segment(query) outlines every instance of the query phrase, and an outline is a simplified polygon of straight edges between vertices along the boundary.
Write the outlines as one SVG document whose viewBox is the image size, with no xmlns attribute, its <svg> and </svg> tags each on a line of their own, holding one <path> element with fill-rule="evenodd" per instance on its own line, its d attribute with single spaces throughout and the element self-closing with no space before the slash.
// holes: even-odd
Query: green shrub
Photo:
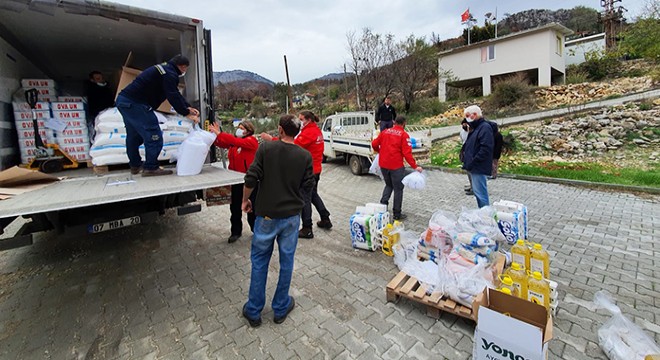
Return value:
<svg viewBox="0 0 660 360">
<path fill-rule="evenodd" d="M 618 72 L 619 62 L 613 55 L 606 54 L 600 51 L 590 51 L 585 54 L 585 62 L 580 64 L 580 69 L 588 75 L 588 79 L 592 81 L 598 81 L 610 76 L 614 75 Z"/>
<path fill-rule="evenodd" d="M 646 102 L 641 102 L 639 105 L 639 110 L 641 111 L 645 111 L 649 110 L 653 108 L 653 104 L 650 102 L 644 101 Z"/>
<path fill-rule="evenodd" d="M 429 98 L 421 98 L 414 101 L 411 106 L 410 113 L 416 114 L 424 117 L 437 115 L 445 112 L 448 108 L 448 104 L 445 102 L 440 102 L 437 97 L 433 97 Z"/>
<path fill-rule="evenodd" d="M 493 108 L 501 108 L 531 101 L 534 94 L 532 86 L 528 83 L 527 78 L 523 75 L 514 75 L 495 84 L 494 89 L 490 96 L 488 101 Z"/>
<path fill-rule="evenodd" d="M 660 34 L 660 19 L 651 17 L 639 19 L 628 27 L 621 35 L 621 40 L 619 44 L 620 51 L 633 58 L 643 58 L 660 63 L 660 42 L 657 41 Z"/>
<path fill-rule="evenodd" d="M 589 78 L 589 74 L 578 65 L 573 64 L 566 67 L 566 84 L 577 84 L 581 83 L 588 82 Z"/>
</svg>

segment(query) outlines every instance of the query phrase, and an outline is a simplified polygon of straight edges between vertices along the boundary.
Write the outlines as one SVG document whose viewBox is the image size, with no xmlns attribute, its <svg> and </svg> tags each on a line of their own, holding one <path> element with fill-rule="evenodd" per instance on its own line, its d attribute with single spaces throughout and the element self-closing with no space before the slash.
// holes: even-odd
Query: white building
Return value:
<svg viewBox="0 0 660 360">
<path fill-rule="evenodd" d="M 603 53 L 606 49 L 605 33 L 602 33 L 594 35 L 567 41 L 565 43 L 565 66 L 576 64 L 579 64 L 585 61 L 585 54 L 589 52 L 594 52 Z"/>
<path fill-rule="evenodd" d="M 482 86 L 483 96 L 490 95 L 493 81 L 518 73 L 525 73 L 530 81 L 541 86 L 549 86 L 555 83 L 563 83 L 565 79 L 565 71 L 564 48 L 565 36 L 571 34 L 571 30 L 557 23 L 552 23 L 544 26 L 519 32 L 450 50 L 439 53 L 439 101 L 446 101 L 446 86 L 465 87 Z"/>
</svg>

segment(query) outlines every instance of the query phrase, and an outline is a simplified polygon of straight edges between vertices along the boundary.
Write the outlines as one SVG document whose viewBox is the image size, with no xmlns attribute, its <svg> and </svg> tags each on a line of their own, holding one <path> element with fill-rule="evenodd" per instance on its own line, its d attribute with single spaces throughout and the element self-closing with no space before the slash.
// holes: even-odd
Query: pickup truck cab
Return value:
<svg viewBox="0 0 660 360">
<path fill-rule="evenodd" d="M 331 158 L 344 157 L 354 175 L 361 175 L 367 172 L 376 155 L 371 146 L 371 142 L 380 134 L 376 126 L 374 113 L 370 111 L 361 111 L 359 112 L 343 112 L 328 116 L 323 122 L 321 128 L 324 139 L 324 159 Z M 413 148 L 413 155 L 418 163 L 428 160 L 431 145 L 430 134 L 430 127 L 417 125 L 406 125 L 406 130 L 410 135 Z"/>
</svg>

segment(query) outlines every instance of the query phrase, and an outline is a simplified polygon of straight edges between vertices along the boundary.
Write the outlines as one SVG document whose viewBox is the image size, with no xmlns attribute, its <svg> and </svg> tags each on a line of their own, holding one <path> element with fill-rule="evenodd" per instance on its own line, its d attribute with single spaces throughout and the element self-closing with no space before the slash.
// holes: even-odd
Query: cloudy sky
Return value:
<svg viewBox="0 0 660 360">
<path fill-rule="evenodd" d="M 484 13 L 495 12 L 495 5 L 500 19 L 506 14 L 532 8 L 569 9 L 580 4 L 600 10 L 600 0 L 559 0 L 551 2 L 536 0 L 519 1 L 509 0 L 487 1 L 412 0 L 383 0 L 379 1 L 347 0 L 248 0 L 238 1 L 216 0 L 111 0 L 120 3 L 201 19 L 206 27 L 212 31 L 213 43 L 213 67 L 215 71 L 221 71 L 238 69 L 254 72 L 276 82 L 284 82 L 286 78 L 283 59 L 283 55 L 287 56 L 290 78 L 292 83 L 300 83 L 334 72 L 340 72 L 349 59 L 346 42 L 346 34 L 350 31 L 360 32 L 362 28 L 367 27 L 380 34 L 392 33 L 399 41 L 412 34 L 429 38 L 432 33 L 439 34 L 441 38 L 452 38 L 461 35 L 460 15 L 469 7 L 472 14 L 482 23 Z M 627 18 L 639 16 L 645 0 L 624 0 L 619 4 L 628 9 Z"/>
</svg>

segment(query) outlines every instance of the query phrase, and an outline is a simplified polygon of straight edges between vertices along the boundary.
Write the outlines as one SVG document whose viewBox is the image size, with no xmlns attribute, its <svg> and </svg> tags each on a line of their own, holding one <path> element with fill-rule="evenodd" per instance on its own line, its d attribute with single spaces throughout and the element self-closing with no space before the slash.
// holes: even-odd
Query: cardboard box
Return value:
<svg viewBox="0 0 660 360">
<path fill-rule="evenodd" d="M 131 67 L 130 68 L 129 64 L 132 58 L 132 53 L 129 53 L 125 63 L 120 74 L 116 93 L 115 100 L 121 91 L 131 83 L 142 71 Z M 171 105 L 168 100 L 165 100 L 156 110 L 160 112 L 172 114 L 176 114 L 176 112 Z M 179 87 L 179 91 L 181 92 L 183 88 Z"/>
<path fill-rule="evenodd" d="M 33 129 L 33 121 L 31 120 L 16 120 L 15 123 L 17 130 Z M 41 119 L 39 120 L 38 121 L 38 126 L 41 132 L 41 129 L 46 129 L 45 122 L 45 120 Z"/>
<path fill-rule="evenodd" d="M 52 101 L 51 106 L 53 110 L 62 111 L 83 111 L 85 110 L 83 102 L 53 102 Z"/>
<path fill-rule="evenodd" d="M 480 303 L 476 304 L 477 322 L 474 337 L 473 360 L 511 359 L 540 360 L 547 359 L 548 343 L 552 336 L 553 329 L 552 318 L 548 316 L 548 312 L 545 307 L 492 289 L 486 289 Z"/>
<path fill-rule="evenodd" d="M 20 139 L 34 139 L 34 130 L 30 129 L 18 129 L 17 131 L 19 140 Z M 41 129 L 40 127 L 39 133 L 42 138 L 42 139 L 46 139 L 48 136 L 47 130 L 45 129 Z"/>
</svg>

